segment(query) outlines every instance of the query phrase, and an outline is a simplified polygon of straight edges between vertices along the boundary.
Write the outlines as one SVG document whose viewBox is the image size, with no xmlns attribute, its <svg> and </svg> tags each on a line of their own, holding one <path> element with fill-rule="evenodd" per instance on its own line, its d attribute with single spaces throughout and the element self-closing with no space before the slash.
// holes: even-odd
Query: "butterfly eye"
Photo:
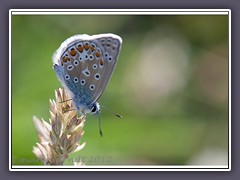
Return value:
<svg viewBox="0 0 240 180">
<path fill-rule="evenodd" d="M 93 108 L 91 110 L 92 113 L 95 113 L 97 109 L 96 105 L 95 107 L 94 105 Z"/>
</svg>

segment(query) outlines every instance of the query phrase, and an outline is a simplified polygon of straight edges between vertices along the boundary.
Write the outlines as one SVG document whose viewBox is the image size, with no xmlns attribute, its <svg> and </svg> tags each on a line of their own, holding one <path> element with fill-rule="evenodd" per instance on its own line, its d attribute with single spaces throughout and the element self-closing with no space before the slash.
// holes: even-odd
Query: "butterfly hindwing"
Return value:
<svg viewBox="0 0 240 180">
<path fill-rule="evenodd" d="M 73 98 L 78 109 L 81 106 L 87 106 L 87 107 L 96 102 L 103 92 L 109 80 L 116 65 L 121 46 L 121 37 L 111 34 L 101 34 L 99 35 L 90 36 L 86 35 L 79 35 L 73 36 L 63 42 L 59 49 L 56 52 L 53 58 L 54 60 L 54 69 L 59 79 L 65 88 L 66 88 L 70 91 Z"/>
</svg>

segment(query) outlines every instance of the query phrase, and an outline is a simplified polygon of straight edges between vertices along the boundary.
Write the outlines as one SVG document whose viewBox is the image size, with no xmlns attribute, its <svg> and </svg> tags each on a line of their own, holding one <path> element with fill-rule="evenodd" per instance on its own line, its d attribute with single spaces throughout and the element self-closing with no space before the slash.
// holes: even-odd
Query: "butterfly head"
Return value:
<svg viewBox="0 0 240 180">
<path fill-rule="evenodd" d="M 99 103 L 95 102 L 97 103 L 94 103 L 90 110 L 91 110 L 90 113 L 90 114 L 95 115 L 100 115 L 100 107 Z"/>
<path fill-rule="evenodd" d="M 98 102 L 92 103 L 88 105 L 80 103 L 74 98 L 73 97 L 73 101 L 75 108 L 76 106 L 76 110 L 77 110 L 83 115 L 91 114 L 92 115 L 100 115 L 100 106 Z"/>
</svg>

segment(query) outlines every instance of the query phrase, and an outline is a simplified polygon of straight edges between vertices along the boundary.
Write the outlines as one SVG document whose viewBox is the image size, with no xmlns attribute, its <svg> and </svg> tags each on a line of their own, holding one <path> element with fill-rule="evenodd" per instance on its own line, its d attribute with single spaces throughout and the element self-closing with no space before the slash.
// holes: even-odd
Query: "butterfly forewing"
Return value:
<svg viewBox="0 0 240 180">
<path fill-rule="evenodd" d="M 98 43 L 102 50 L 102 60 L 101 58 L 98 62 L 99 67 L 98 68 L 98 73 L 100 74 L 101 78 L 101 80 L 97 82 L 97 85 L 92 98 L 93 98 L 92 101 L 94 102 L 99 98 L 106 87 L 107 84 L 110 79 L 116 65 L 119 53 L 121 46 L 121 39 L 118 37 L 107 35 L 104 36 L 96 39 L 95 42 Z"/>
</svg>

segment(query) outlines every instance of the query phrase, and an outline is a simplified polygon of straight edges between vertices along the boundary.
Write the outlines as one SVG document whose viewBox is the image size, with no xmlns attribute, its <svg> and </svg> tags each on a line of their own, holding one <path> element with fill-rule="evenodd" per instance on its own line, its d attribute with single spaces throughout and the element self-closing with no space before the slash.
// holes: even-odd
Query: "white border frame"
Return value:
<svg viewBox="0 0 240 180">
<path fill-rule="evenodd" d="M 229 9 L 10 9 L 9 12 L 9 91 L 10 89 L 9 98 L 9 170 L 12 171 L 70 171 L 231 171 L 231 10 Z M 228 55 L 229 61 L 228 78 L 229 108 L 229 119 L 228 124 L 229 128 L 228 135 L 228 148 L 228 165 L 224 166 L 208 166 L 210 165 L 202 166 L 169 166 L 165 166 L 161 165 L 151 166 L 114 166 L 77 166 L 22 166 L 12 165 L 12 151 L 12 141 L 11 143 L 12 135 L 12 119 L 11 114 L 12 108 L 11 85 L 11 58 L 11 21 L 12 15 L 85 15 L 83 14 L 106 15 L 158 15 L 228 15 L 229 27 L 229 50 Z"/>
</svg>

